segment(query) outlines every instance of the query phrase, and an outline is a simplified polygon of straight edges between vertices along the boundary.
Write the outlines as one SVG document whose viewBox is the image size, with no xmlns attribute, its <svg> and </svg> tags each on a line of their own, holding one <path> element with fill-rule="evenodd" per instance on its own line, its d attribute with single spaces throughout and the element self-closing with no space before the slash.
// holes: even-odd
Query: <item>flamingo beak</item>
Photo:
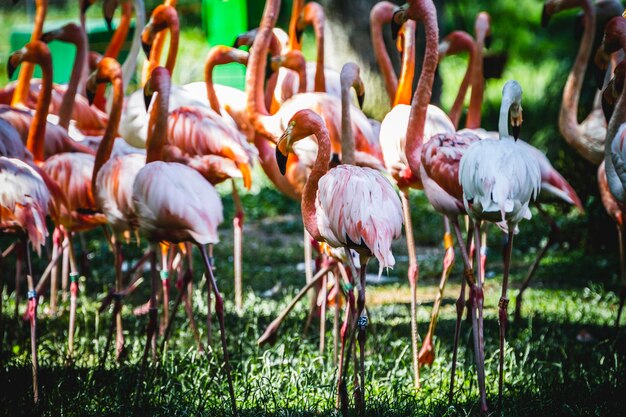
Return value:
<svg viewBox="0 0 626 417">
<path fill-rule="evenodd" d="M 491 47 L 493 39 L 491 34 L 488 34 L 484 39 L 484 44 L 486 49 L 488 49 Z"/>
<path fill-rule="evenodd" d="M 147 58 L 148 56 L 149 58 L 150 54 L 152 45 L 152 43 L 145 42 L 142 40 L 141 42 L 142 48 Z"/>
<path fill-rule="evenodd" d="M 512 133 L 516 141 L 519 138 L 521 129 L 521 125 L 523 121 L 522 114 L 522 109 L 520 105 L 518 109 L 512 109 L 511 113 L 511 117 Z"/>
<path fill-rule="evenodd" d="M 40 38 L 41 41 L 47 44 L 56 39 L 57 39 L 60 34 L 60 30 L 58 28 L 57 30 L 49 31 L 42 34 Z"/>
<path fill-rule="evenodd" d="M 150 80 L 148 80 L 145 85 L 143 90 L 144 96 L 144 103 L 146 111 L 147 112 L 148 112 L 154 92 L 153 92 L 151 87 L 150 86 Z"/>
<path fill-rule="evenodd" d="M 276 160 L 280 173 L 284 176 L 286 172 L 286 168 L 288 156 L 291 151 L 291 141 L 293 128 L 294 124 L 290 123 L 286 130 L 281 136 L 276 146 L 275 152 L 276 154 Z"/>
<path fill-rule="evenodd" d="M 9 79 L 12 79 L 16 69 L 17 69 L 17 66 L 21 63 L 24 52 L 25 54 L 25 49 L 23 48 L 21 49 L 16 51 L 11 54 L 7 62 L 7 74 Z"/>
<path fill-rule="evenodd" d="M 407 3 L 397 9 L 393 14 L 391 21 L 392 39 L 395 41 L 399 33 L 402 26 L 407 19 L 406 12 L 408 8 Z"/>
<path fill-rule="evenodd" d="M 363 93 L 359 95 L 357 93 L 357 98 L 359 105 L 359 106 L 362 111 L 364 103 L 365 94 L 363 91 Z"/>
<path fill-rule="evenodd" d="M 251 47 L 258 32 L 258 28 L 255 28 L 243 33 L 242 33 L 237 36 L 233 45 L 234 48 L 239 48 L 242 46 L 247 46 Z"/>
<path fill-rule="evenodd" d="M 152 46 L 154 36 L 153 33 L 153 25 L 151 20 L 145 27 L 141 35 L 141 42 L 142 48 L 147 58 L 149 58 Z"/>
<path fill-rule="evenodd" d="M 548 12 L 545 3 L 542 10 L 541 25 L 541 26 L 545 28 L 548 25 L 551 18 L 551 16 Z"/>
<path fill-rule="evenodd" d="M 87 11 L 91 5 L 91 2 L 88 0 L 82 0 L 81 5 L 81 14 L 85 15 Z"/>
<path fill-rule="evenodd" d="M 304 32 L 303 30 L 297 28 L 295 32 L 296 39 L 298 43 L 301 43 L 302 41 L 302 36 Z"/>
<path fill-rule="evenodd" d="M 86 94 L 88 101 L 89 105 L 92 106 L 96 95 L 91 89 L 87 88 L 86 90 Z"/>
<path fill-rule="evenodd" d="M 113 24 L 112 26 L 113 17 L 109 16 L 106 16 L 104 17 L 107 28 L 109 32 L 113 31 Z"/>
</svg>

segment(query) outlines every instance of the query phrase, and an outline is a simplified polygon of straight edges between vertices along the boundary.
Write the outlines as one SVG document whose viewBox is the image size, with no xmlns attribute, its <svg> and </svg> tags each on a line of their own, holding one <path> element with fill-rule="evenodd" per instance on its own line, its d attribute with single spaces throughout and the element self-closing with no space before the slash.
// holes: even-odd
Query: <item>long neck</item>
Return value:
<svg viewBox="0 0 626 417">
<path fill-rule="evenodd" d="M 387 23 L 391 21 L 395 5 L 389 2 L 386 1 L 375 4 L 376 11 L 373 9 L 370 15 L 371 37 L 375 57 L 382 75 L 385 86 L 391 104 L 393 105 L 398 85 L 398 80 L 393 68 L 392 64 L 385 45 L 382 31 L 383 29 L 383 24 Z"/>
<path fill-rule="evenodd" d="M 302 45 L 298 42 L 296 34 L 297 28 L 298 19 L 300 14 L 303 9 L 304 5 L 304 0 L 293 0 L 292 8 L 292 12 L 289 27 L 289 36 L 288 49 L 292 50 L 295 49 L 300 50 Z"/>
<path fill-rule="evenodd" d="M 613 162 L 613 150 L 614 141 L 621 141 L 623 137 L 617 135 L 621 126 L 626 120 L 626 88 L 623 88 L 615 105 L 615 109 L 608 124 L 605 144 L 604 155 L 605 166 L 607 179 L 611 193 L 620 201 L 624 203 L 626 191 L 620 178 L 616 171 L 615 165 Z"/>
<path fill-rule="evenodd" d="M 466 122 L 466 128 L 473 129 L 479 128 L 481 125 L 481 112 L 484 90 L 483 52 L 484 48 L 484 40 L 481 35 L 476 41 L 473 49 L 474 57 L 470 56 L 470 61 L 468 71 L 471 67 L 471 80 L 472 88 L 469 107 Z"/>
<path fill-rule="evenodd" d="M 500 138 L 507 137 L 509 136 L 508 129 L 508 116 L 511 103 L 510 99 L 503 97 L 501 105 L 499 117 L 498 128 Z"/>
<path fill-rule="evenodd" d="M 315 203 L 319 186 L 319 181 L 322 176 L 328 172 L 328 162 L 330 158 L 330 140 L 328 132 L 325 128 L 318 129 L 314 136 L 318 145 L 318 153 L 313 167 L 308 177 L 305 185 L 303 191 L 301 207 L 304 225 L 306 229 L 313 238 L 318 241 L 323 241 L 317 223 L 316 208 Z"/>
<path fill-rule="evenodd" d="M 96 190 L 96 182 L 97 176 L 101 168 L 111 156 L 118 129 L 122 111 L 124 95 L 123 82 L 121 78 L 116 78 L 112 80 L 113 92 L 113 102 L 109 117 L 109 121 L 104 134 L 98 147 L 95 159 L 94 168 L 92 176 L 92 190 Z"/>
<path fill-rule="evenodd" d="M 591 4 L 590 0 L 583 0 L 582 5 L 584 16 L 584 30 L 579 49 L 574 63 L 569 75 L 563 91 L 562 101 L 559 119 L 559 126 L 563 135 L 571 138 L 577 136 L 579 124 L 577 118 L 578 104 L 588 60 L 590 55 L 594 39 L 595 29 L 595 11 Z"/>
<path fill-rule="evenodd" d="M 148 131 L 147 148 L 146 163 L 162 160 L 163 149 L 166 143 L 167 137 L 167 126 L 169 113 L 168 109 L 169 103 L 170 87 L 169 82 L 163 84 L 158 90 L 158 94 L 156 98 L 156 102 L 151 112 Z"/>
<path fill-rule="evenodd" d="M 73 110 L 77 90 L 84 68 L 87 58 L 88 47 L 87 42 L 87 36 L 83 30 L 78 30 L 78 37 L 76 40 L 76 55 L 66 92 L 64 93 L 59 113 L 59 125 L 67 130 L 69 126 Z"/>
<path fill-rule="evenodd" d="M 128 55 L 122 66 L 124 91 L 126 91 L 135 72 L 137 64 L 137 58 L 141 44 L 141 33 L 145 25 L 145 9 L 143 0 L 134 0 L 135 21 L 135 25 L 131 47 Z"/>
<path fill-rule="evenodd" d="M 403 26 L 403 48 L 401 69 L 400 78 L 393 105 L 404 104 L 409 105 L 411 101 L 413 80 L 415 69 L 415 31 L 416 27 L 415 22 L 411 20 L 407 20 Z"/>
<path fill-rule="evenodd" d="M 170 43 L 166 62 L 165 67 L 169 72 L 172 76 L 175 65 L 178 50 L 179 40 L 179 26 L 177 24 L 170 26 Z"/>
<path fill-rule="evenodd" d="M 207 92 L 207 96 L 211 107 L 216 113 L 221 114 L 220 105 L 213 83 L 212 73 L 216 65 L 227 64 L 233 62 L 238 62 L 244 65 L 247 65 L 248 56 L 247 52 L 225 47 L 214 47 L 209 53 L 205 66 L 205 81 Z M 227 55 L 229 49 L 230 50 L 231 56 Z M 236 54 L 235 56 L 231 55 Z"/>
<path fill-rule="evenodd" d="M 31 151 L 36 162 L 44 161 L 44 153 L 45 133 L 47 120 L 48 110 L 51 101 L 52 87 L 52 71 L 51 62 L 49 61 L 41 66 L 42 74 L 42 86 L 38 97 L 38 101 L 35 113 L 29 131 L 27 139 L 27 148 Z"/>
<path fill-rule="evenodd" d="M 260 134 L 273 140 L 277 138 L 280 130 L 276 122 L 276 118 L 270 117 L 265 103 L 264 96 L 264 77 L 266 65 L 266 58 L 270 41 L 273 35 L 272 30 L 276 22 L 280 5 L 280 0 L 267 0 L 260 26 L 255 41 L 255 47 L 253 48 L 249 57 L 248 70 L 246 73 L 247 111 L 251 121 L 256 131 Z"/>
<path fill-rule="evenodd" d="M 128 33 L 132 16 L 132 6 L 130 2 L 122 2 L 121 7 L 122 14 L 118 25 L 105 52 L 104 57 L 111 57 L 117 59 Z"/>
<path fill-rule="evenodd" d="M 341 131 L 341 159 L 343 164 L 355 165 L 355 150 L 354 139 L 352 130 L 350 110 L 351 104 L 350 90 L 354 79 L 349 79 L 349 77 L 341 77 L 341 104 L 342 108 Z"/>
<path fill-rule="evenodd" d="M 27 102 L 30 90 L 30 81 L 33 75 L 34 65 L 28 62 L 24 62 L 21 66 L 15 91 L 11 103 L 12 106 L 23 105 Z M 30 41 L 39 40 L 42 34 L 45 17 L 47 12 L 48 0 L 36 0 L 36 11 L 35 20 Z"/>
<path fill-rule="evenodd" d="M 436 10 L 431 1 L 422 1 L 420 4 L 424 10 L 422 14 L 425 30 L 426 44 L 421 74 L 416 91 L 413 97 L 406 136 L 406 143 L 405 150 L 409 166 L 414 175 L 419 175 L 421 162 L 421 152 L 424 136 L 424 130 L 428 105 L 430 101 L 435 73 L 438 60 L 438 30 Z"/>
<path fill-rule="evenodd" d="M 316 39 L 317 52 L 316 69 L 314 84 L 314 92 L 326 92 L 326 87 L 324 67 L 325 60 L 324 55 L 324 46 L 325 40 L 324 36 L 325 16 L 322 6 L 314 2 L 306 4 L 305 11 L 307 15 L 312 15 L 310 20 L 311 20 L 313 26 Z"/>
</svg>

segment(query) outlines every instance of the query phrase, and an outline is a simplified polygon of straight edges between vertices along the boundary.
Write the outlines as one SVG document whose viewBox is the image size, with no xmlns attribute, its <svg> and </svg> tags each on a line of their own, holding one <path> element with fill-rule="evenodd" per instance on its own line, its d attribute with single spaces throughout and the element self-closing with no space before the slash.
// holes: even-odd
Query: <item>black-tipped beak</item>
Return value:
<svg viewBox="0 0 626 417">
<path fill-rule="evenodd" d="M 108 17 L 106 16 L 104 17 L 107 28 L 109 32 L 113 31 L 113 24 L 112 26 L 113 17 Z"/>
<path fill-rule="evenodd" d="M 12 79 L 16 69 L 15 65 L 14 67 L 11 61 L 11 58 L 9 58 L 9 59 L 7 62 L 7 70 L 8 78 L 11 79 Z"/>
<path fill-rule="evenodd" d="M 359 104 L 359 106 L 362 111 L 363 108 L 365 95 L 364 93 L 360 95 L 357 95 L 357 99 Z"/>
<path fill-rule="evenodd" d="M 298 43 L 301 43 L 302 39 L 302 38 L 304 31 L 299 29 L 296 29 L 295 33 L 296 39 Z"/>
<path fill-rule="evenodd" d="M 242 41 L 243 37 L 243 34 L 239 34 L 235 39 L 232 46 L 234 48 L 239 48 L 246 44 Z"/>
<path fill-rule="evenodd" d="M 330 164 L 333 166 L 341 165 L 341 160 L 339 154 L 333 152 L 331 156 L 331 159 Z"/>
<path fill-rule="evenodd" d="M 81 6 L 81 14 L 85 15 L 87 11 L 91 5 L 91 3 L 87 0 L 83 0 Z"/>
<path fill-rule="evenodd" d="M 268 54 L 267 57 L 266 61 L 265 74 L 265 80 L 269 79 L 270 77 L 274 72 L 273 67 L 274 67 L 273 62 L 273 60 L 270 54 Z"/>
<path fill-rule="evenodd" d="M 593 70 L 594 76 L 598 89 L 602 89 L 606 75 L 606 69 L 602 69 L 596 66 L 594 66 Z"/>
<path fill-rule="evenodd" d="M 551 18 L 550 14 L 548 12 L 545 5 L 544 6 L 542 10 L 541 25 L 541 26 L 545 28 L 548 25 Z"/>
<path fill-rule="evenodd" d="M 484 40 L 484 45 L 486 49 L 489 49 L 491 47 L 493 38 L 491 34 L 490 34 L 486 36 Z"/>
<path fill-rule="evenodd" d="M 93 102 L 95 98 L 96 93 L 90 90 L 91 89 L 86 89 L 86 95 L 90 106 L 93 105 Z"/>
<path fill-rule="evenodd" d="M 394 13 L 392 17 L 390 25 L 391 27 L 391 34 L 394 41 L 396 40 L 403 24 L 406 19 L 405 16 L 405 10 L 402 8 L 398 8 Z"/>
<path fill-rule="evenodd" d="M 40 38 L 41 41 L 47 44 L 54 40 L 56 35 L 55 31 L 50 31 L 43 33 Z"/>
<path fill-rule="evenodd" d="M 148 43 L 143 41 L 140 43 L 142 44 L 142 48 L 147 58 L 148 57 L 149 59 L 151 50 L 152 44 L 153 43 Z"/>
<path fill-rule="evenodd" d="M 519 138 L 521 129 L 521 125 L 513 125 L 512 128 L 512 134 L 516 141 Z"/>
<path fill-rule="evenodd" d="M 144 90 L 144 103 L 146 111 L 147 112 L 150 106 L 152 98 L 152 94 L 147 94 Z"/>
<path fill-rule="evenodd" d="M 287 159 L 288 159 L 286 155 L 285 155 L 280 151 L 278 145 L 275 150 L 276 156 L 276 160 L 280 173 L 284 176 L 286 172 Z"/>
</svg>

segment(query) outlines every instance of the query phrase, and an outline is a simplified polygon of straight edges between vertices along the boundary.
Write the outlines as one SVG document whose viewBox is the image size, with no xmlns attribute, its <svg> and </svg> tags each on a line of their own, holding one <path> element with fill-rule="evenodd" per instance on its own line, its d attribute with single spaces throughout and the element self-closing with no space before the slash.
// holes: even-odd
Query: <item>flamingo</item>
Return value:
<svg viewBox="0 0 626 417">
<path fill-rule="evenodd" d="M 530 219 L 531 213 L 528 207 L 531 199 L 536 199 L 541 189 L 541 170 L 536 158 L 522 145 L 517 140 L 522 119 L 522 110 L 521 106 L 522 88 L 515 80 L 509 80 L 504 87 L 499 122 L 500 140 L 481 140 L 474 143 L 469 147 L 461 159 L 459 166 L 459 180 L 463 190 L 463 200 L 465 208 L 475 223 L 475 237 L 479 237 L 481 221 L 495 222 L 508 236 L 504 265 L 502 293 L 499 303 L 500 346 L 499 359 L 499 402 L 502 403 L 502 395 L 504 356 L 504 345 L 507 317 L 508 300 L 507 295 L 508 280 L 514 234 L 516 233 L 520 221 L 525 218 Z M 508 135 L 508 119 L 510 113 L 513 136 Z M 482 310 L 482 302 L 477 307 Z"/>
<path fill-rule="evenodd" d="M 420 177 L 420 156 L 422 144 L 436 133 L 453 133 L 456 129 L 446 114 L 436 106 L 429 105 L 432 82 L 437 61 L 438 36 L 430 32 L 437 32 L 437 26 L 429 26 L 432 22 L 432 14 L 436 12 L 430 3 L 421 0 L 416 3 L 411 3 L 411 17 L 407 16 L 404 9 L 399 10 L 392 20 L 396 24 L 407 24 L 415 26 L 412 16 L 420 16 L 426 27 L 428 54 L 424 57 L 435 61 L 423 66 L 418 87 L 413 97 L 412 105 L 400 104 L 393 107 L 383 120 L 379 136 L 386 167 L 399 188 L 402 203 L 409 261 L 408 277 L 411 295 L 411 331 L 414 384 L 415 388 L 420 388 L 419 372 L 417 320 L 416 316 L 417 306 L 417 283 L 419 275 L 410 215 L 409 188 L 424 189 Z M 423 112 L 425 119 L 418 122 L 417 111 Z M 411 35 L 412 29 L 405 31 L 405 40 Z M 409 52 L 412 48 L 404 46 L 405 51 Z M 416 159 L 410 167 L 412 157 Z M 406 83 L 407 88 L 412 84 Z"/>
<path fill-rule="evenodd" d="M 113 103 L 107 129 L 100 142 L 94 164 L 91 180 L 91 188 L 97 205 L 105 215 L 108 223 L 115 235 L 114 255 L 115 259 L 115 291 L 119 294 L 122 290 L 122 240 L 128 240 L 130 235 L 137 230 L 138 225 L 132 199 L 133 184 L 136 176 L 145 163 L 145 154 L 136 153 L 112 155 L 123 104 L 123 83 L 122 70 L 119 63 L 113 58 L 105 57 L 98 63 L 96 71 L 87 79 L 87 92 L 93 94 L 97 92 L 98 84 L 110 83 L 113 87 Z M 121 302 L 117 298 L 114 309 L 114 315 L 116 326 L 116 358 L 119 359 L 124 349 L 124 342 L 121 317 Z"/>
<path fill-rule="evenodd" d="M 384 267 L 392 267 L 395 263 L 390 245 L 392 241 L 400 237 L 402 225 L 402 213 L 400 201 L 391 184 L 380 172 L 373 169 L 344 164 L 329 170 L 328 163 L 330 156 L 330 138 L 322 118 L 312 111 L 306 109 L 295 112 L 277 146 L 277 161 L 281 172 L 286 173 L 287 156 L 291 153 L 296 142 L 313 135 L 318 145 L 318 151 L 313 169 L 309 175 L 302 196 L 302 214 L 306 229 L 316 241 L 326 243 L 333 248 L 343 248 L 347 251 L 346 256 L 350 258 L 349 249 L 355 250 L 360 256 L 360 278 L 357 282 L 358 298 L 355 314 L 357 319 L 350 331 L 351 338 L 358 327 L 358 337 L 360 356 L 360 387 L 361 413 L 365 413 L 364 392 L 364 362 L 365 330 L 368 320 L 364 312 L 365 300 L 365 270 L 370 257 L 376 257 L 380 265 L 379 274 Z M 339 384 L 339 394 L 343 399 L 346 395 L 342 369 L 344 365 L 344 338 L 340 363 Z M 344 335 L 349 324 L 347 313 L 343 329 Z M 349 151 L 344 156 L 344 162 L 350 160 Z M 346 408 L 345 399 L 342 403 Z"/>
<path fill-rule="evenodd" d="M 161 241 L 176 242 L 190 242 L 197 245 L 202 255 L 207 274 L 215 295 L 215 307 L 219 323 L 226 371 L 233 414 L 237 414 L 236 403 L 230 369 L 224 323 L 223 300 L 218 290 L 205 245 L 218 243 L 217 227 L 223 220 L 222 205 L 218 194 L 212 185 L 195 170 L 181 163 L 169 163 L 160 161 L 167 138 L 168 109 L 170 84 L 169 72 L 164 67 L 157 67 L 146 85 L 146 95 L 159 92 L 151 112 L 146 164 L 137 174 L 133 187 L 133 202 L 141 232 L 154 244 Z M 156 256 L 154 252 L 151 257 L 152 265 L 152 285 L 149 320 L 147 331 L 147 338 L 142 361 L 142 370 L 147 358 L 147 352 L 156 327 L 156 293 L 158 286 L 158 278 L 156 272 Z"/>
</svg>

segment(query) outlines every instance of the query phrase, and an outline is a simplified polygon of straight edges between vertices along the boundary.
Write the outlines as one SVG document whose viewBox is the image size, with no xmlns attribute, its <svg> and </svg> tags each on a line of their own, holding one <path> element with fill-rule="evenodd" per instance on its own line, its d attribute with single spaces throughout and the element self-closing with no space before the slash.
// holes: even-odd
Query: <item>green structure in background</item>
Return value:
<svg viewBox="0 0 626 417">
<path fill-rule="evenodd" d="M 73 67 L 76 51 L 74 46 L 70 44 L 57 41 L 52 41 L 49 46 L 51 51 L 53 64 L 53 82 L 61 84 L 66 84 L 69 80 L 70 74 Z M 86 24 L 90 49 L 103 54 L 112 35 L 106 26 L 103 20 L 88 20 Z M 22 47 L 30 41 L 33 26 L 30 24 L 23 24 L 14 26 L 11 31 L 10 40 L 11 50 L 16 50 Z M 119 58 L 122 63 L 124 61 L 129 51 L 134 31 L 134 23 L 132 23 L 126 40 L 120 52 Z M 45 23 L 44 32 L 58 28 L 74 20 L 58 20 Z M 39 67 L 35 66 L 34 78 L 41 78 L 41 73 Z M 20 71 L 16 71 L 13 78 L 15 80 Z"/>
</svg>

